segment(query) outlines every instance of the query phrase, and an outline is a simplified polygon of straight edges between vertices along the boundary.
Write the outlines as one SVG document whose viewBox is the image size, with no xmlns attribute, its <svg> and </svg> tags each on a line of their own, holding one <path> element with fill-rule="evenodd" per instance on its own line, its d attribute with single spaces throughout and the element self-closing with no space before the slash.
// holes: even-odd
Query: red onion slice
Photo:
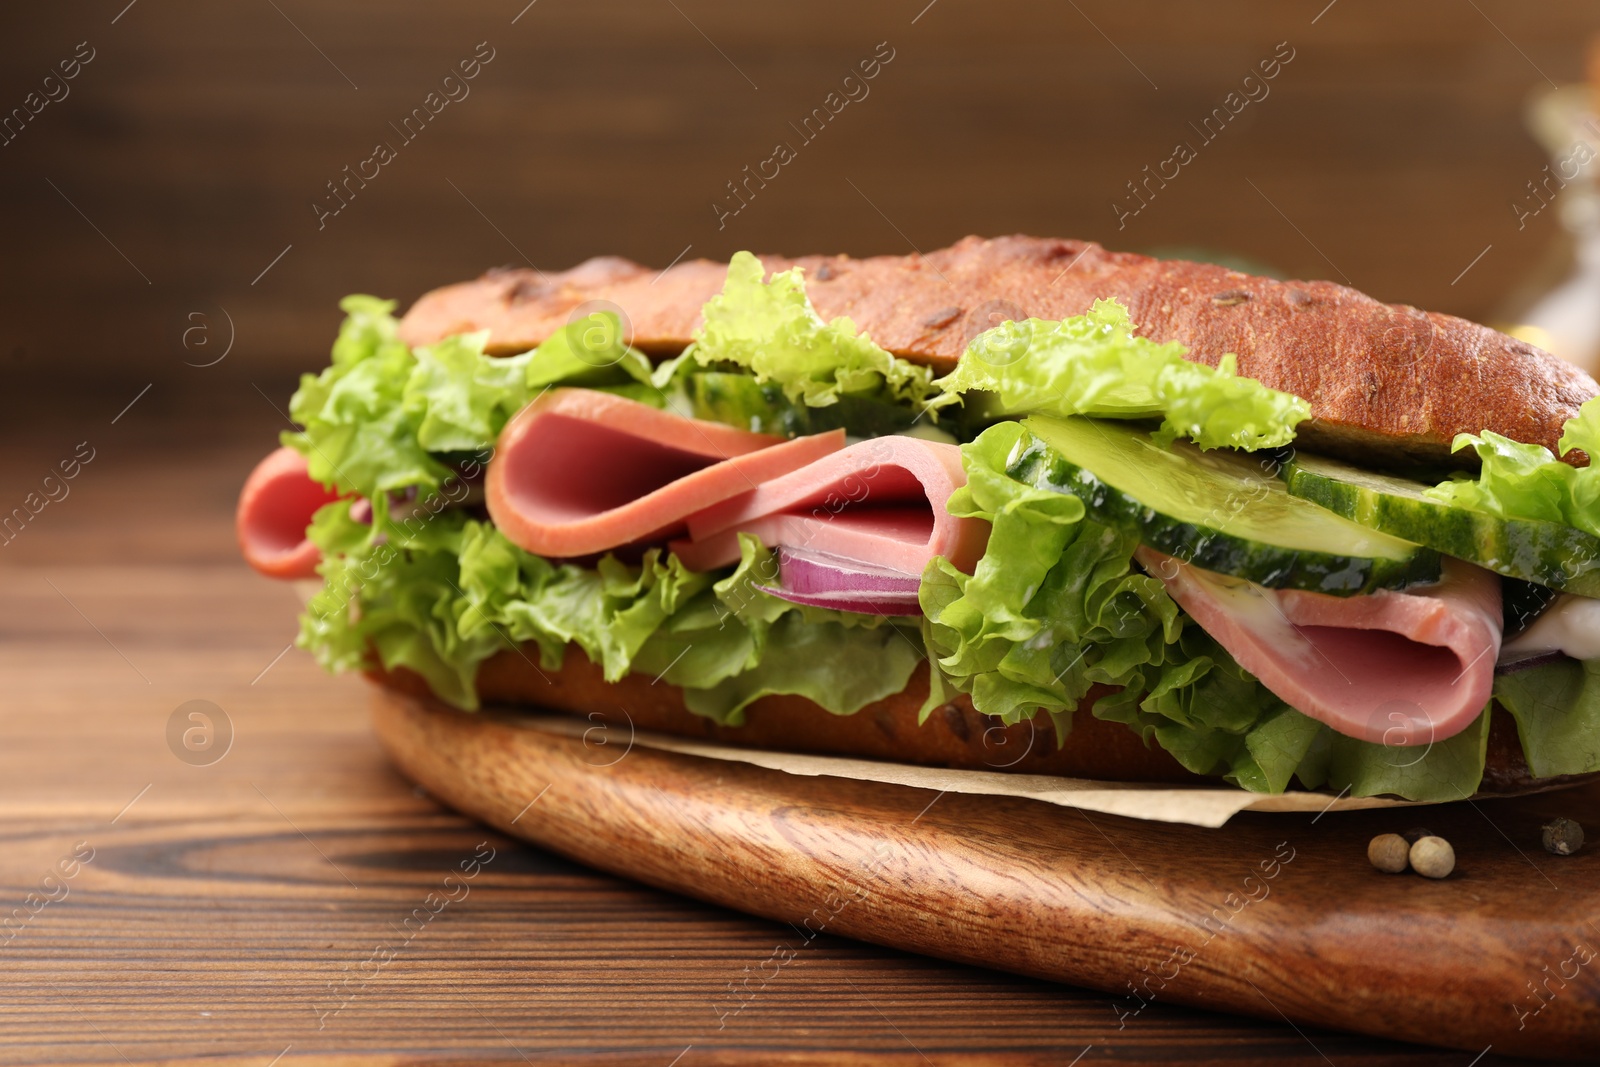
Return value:
<svg viewBox="0 0 1600 1067">
<path fill-rule="evenodd" d="M 1561 661 L 1568 658 L 1564 653 L 1554 650 L 1528 653 L 1498 662 L 1494 672 L 1497 676 L 1517 673 L 1521 671 Z"/>
<path fill-rule="evenodd" d="M 921 613 L 918 597 L 920 577 L 869 563 L 806 549 L 781 546 L 777 549 L 780 585 L 756 587 L 762 591 L 791 602 L 817 607 L 875 615 L 917 615 Z"/>
<path fill-rule="evenodd" d="M 780 546 L 777 550 L 781 583 L 785 590 L 803 595 L 820 594 L 825 595 L 842 593 L 886 595 L 890 598 L 909 598 L 914 602 L 920 586 L 920 576 L 817 551 Z"/>
<path fill-rule="evenodd" d="M 753 588 L 784 600 L 803 605 L 879 616 L 908 616 L 921 614 L 920 605 L 915 595 L 895 594 L 879 594 L 868 592 L 801 593 L 780 587 L 758 585 Z"/>
</svg>

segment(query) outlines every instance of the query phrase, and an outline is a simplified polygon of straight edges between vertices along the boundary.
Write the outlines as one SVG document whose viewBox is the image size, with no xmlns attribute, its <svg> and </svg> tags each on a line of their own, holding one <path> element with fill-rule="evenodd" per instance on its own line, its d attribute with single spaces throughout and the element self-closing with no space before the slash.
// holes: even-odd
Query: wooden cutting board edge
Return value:
<svg viewBox="0 0 1600 1067">
<path fill-rule="evenodd" d="M 1563 863 L 1561 901 L 1530 898 L 1523 918 L 1517 888 L 1503 884 L 1521 868 L 1481 859 L 1474 879 L 1438 882 L 1361 870 L 1368 813 L 1347 813 L 1345 827 L 1328 828 L 1317 856 L 1288 842 L 1304 839 L 1309 820 L 1299 816 L 1256 816 L 1218 830 L 1095 816 L 1029 800 L 949 794 L 856 780 L 802 777 L 742 764 L 634 747 L 619 759 L 614 751 L 373 686 L 372 717 L 377 736 L 401 771 L 451 807 L 576 861 L 670 891 L 793 925 L 937 957 L 1099 989 L 1115 996 L 1109 1021 L 1134 1026 L 1140 1004 L 1151 999 L 1427 1044 L 1545 1058 L 1600 1057 L 1600 959 L 1551 984 L 1574 936 L 1600 946 L 1600 856 L 1579 854 Z M 1271 895 L 1270 879 L 1294 865 L 1299 887 L 1270 910 L 1240 901 Z M 1477 817 L 1434 810 L 1430 825 Z M 1357 887 L 1356 900 L 1342 899 L 1341 880 Z"/>
</svg>

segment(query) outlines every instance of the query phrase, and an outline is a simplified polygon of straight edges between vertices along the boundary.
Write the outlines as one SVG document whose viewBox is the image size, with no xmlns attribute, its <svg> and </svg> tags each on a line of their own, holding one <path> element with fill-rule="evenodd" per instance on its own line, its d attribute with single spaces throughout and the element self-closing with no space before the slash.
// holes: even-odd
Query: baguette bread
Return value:
<svg viewBox="0 0 1600 1067">
<path fill-rule="evenodd" d="M 578 716 L 621 730 L 645 730 L 754 748 L 874 759 L 947 768 L 1050 775 L 1123 782 L 1216 785 L 1218 780 L 1189 772 L 1158 745 L 1145 745 L 1131 728 L 1086 713 L 1074 715 L 1072 729 L 1059 749 L 1048 716 L 1007 726 L 974 710 L 964 695 L 935 710 L 923 724 L 916 721 L 927 692 L 926 669 L 919 669 L 905 690 L 846 716 L 835 715 L 799 695 L 767 696 L 749 706 L 742 726 L 722 726 L 685 708 L 681 688 L 634 673 L 611 684 L 579 648 L 569 645 L 562 666 L 553 672 L 535 667 L 539 651 L 531 645 L 525 652 L 506 650 L 492 656 L 481 665 L 476 684 L 485 707 L 533 708 Z M 1600 774 L 1534 779 L 1528 770 L 1511 716 L 1498 710 L 1493 714 L 1481 793 L 1521 793 L 1571 784 Z M 424 678 L 408 669 L 368 671 L 371 682 L 422 700 L 435 700 Z M 1095 685 L 1085 697 L 1084 710 L 1109 689 Z"/>
<path fill-rule="evenodd" d="M 976 334 L 1010 318 L 1058 319 L 1086 312 L 1097 298 L 1112 297 L 1127 305 L 1142 335 L 1187 345 L 1192 358 L 1214 366 L 1224 353 L 1237 353 L 1239 373 L 1309 400 L 1314 416 L 1298 433 L 1305 446 L 1377 465 L 1470 462 L 1472 456 L 1449 451 L 1455 434 L 1489 429 L 1555 450 L 1562 424 L 1600 389 L 1587 374 L 1532 346 L 1465 320 L 1378 301 L 1330 281 L 1275 281 L 1209 265 L 1106 251 L 1094 243 L 1015 236 L 995 239 L 969 238 L 926 256 L 761 258 L 769 272 L 804 267 L 808 294 L 823 319 L 845 316 L 898 356 L 948 372 Z M 1081 714 L 1059 749 L 1048 716 L 1004 728 L 959 697 L 917 723 L 928 680 L 921 670 L 903 692 L 841 717 L 797 696 L 769 696 L 750 706 L 744 726 L 721 726 L 686 709 L 681 689 L 632 674 L 613 684 L 574 646 L 557 672 L 538 670 L 535 650 L 500 652 L 481 665 L 477 686 L 485 705 L 537 706 L 632 728 L 764 748 L 893 760 L 935 766 L 1140 782 L 1211 784 L 1123 725 Z M 423 295 L 401 320 L 401 338 L 413 346 L 487 328 L 491 355 L 525 351 L 597 306 L 621 309 L 632 344 L 656 357 L 675 355 L 693 340 L 703 303 L 722 289 L 726 265 L 696 259 L 658 273 L 615 257 L 601 257 L 555 275 L 524 269 L 500 270 Z M 1509 714 L 1493 715 L 1482 791 L 1519 792 L 1565 784 L 1567 779 L 1532 779 Z M 403 669 L 368 673 L 380 685 L 429 699 L 421 677 Z"/>
<path fill-rule="evenodd" d="M 1460 318 L 1385 304 L 1348 287 L 1325 281 L 1275 281 L 1216 266 L 1108 251 L 1091 242 L 1013 236 L 991 239 L 970 238 L 924 256 L 762 258 L 769 272 L 804 267 L 808 294 L 823 319 L 847 316 L 891 353 L 946 371 L 954 366 L 971 337 L 1009 318 L 1059 319 L 1086 312 L 1097 298 L 1111 297 L 1127 305 L 1140 334 L 1186 345 L 1194 359 L 1214 366 L 1224 353 L 1237 353 L 1239 373 L 1308 400 L 1315 418 L 1299 429 L 1306 447 L 1380 465 L 1474 462 L 1471 452 L 1450 453 L 1455 434 L 1487 429 L 1555 450 L 1563 422 L 1600 389 L 1586 373 L 1531 345 Z M 488 329 L 490 353 L 508 354 L 529 349 L 565 325 L 575 311 L 598 300 L 622 308 L 634 344 L 654 356 L 675 355 L 693 339 L 703 303 L 722 288 L 727 266 L 703 260 L 685 262 L 658 273 L 626 260 L 605 256 L 557 274 L 507 269 L 423 295 L 404 317 L 400 336 L 411 345 L 429 344 L 456 333 Z"/>
</svg>

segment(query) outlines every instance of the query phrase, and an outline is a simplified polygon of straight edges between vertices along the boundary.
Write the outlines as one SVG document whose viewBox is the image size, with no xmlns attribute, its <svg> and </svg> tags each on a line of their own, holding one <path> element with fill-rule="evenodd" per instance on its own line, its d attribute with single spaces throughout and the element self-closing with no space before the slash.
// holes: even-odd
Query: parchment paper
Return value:
<svg viewBox="0 0 1600 1067">
<path fill-rule="evenodd" d="M 743 762 L 796 775 L 849 778 L 940 791 L 1020 797 L 1086 810 L 1149 820 L 1213 828 L 1222 826 L 1239 811 L 1286 812 L 1319 812 L 1414 806 L 1422 802 L 1304 792 L 1260 794 L 1234 787 L 1191 787 L 1110 782 L 1052 776 L 973 770 L 954 770 L 863 759 L 769 751 L 592 723 L 566 715 L 507 715 L 518 725 L 567 736 L 593 736 L 597 745 L 616 746 L 618 762 L 632 745 L 706 758 Z"/>
</svg>

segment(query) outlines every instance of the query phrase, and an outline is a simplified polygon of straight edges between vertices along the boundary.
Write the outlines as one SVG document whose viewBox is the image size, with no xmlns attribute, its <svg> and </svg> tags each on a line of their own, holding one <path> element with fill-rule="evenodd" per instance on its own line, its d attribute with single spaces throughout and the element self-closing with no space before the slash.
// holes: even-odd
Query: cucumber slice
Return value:
<svg viewBox="0 0 1600 1067">
<path fill-rule="evenodd" d="M 1425 497 L 1426 483 L 1367 471 L 1324 457 L 1298 454 L 1288 463 L 1283 474 L 1291 494 L 1313 502 L 1371 528 L 1426 545 L 1442 553 L 1478 564 L 1503 575 L 1586 596 L 1600 596 L 1600 539 L 1576 528 L 1543 520 L 1509 519 L 1453 506 Z"/>
<path fill-rule="evenodd" d="M 1142 543 L 1195 565 L 1274 588 L 1291 588 L 1343 595 L 1437 580 L 1440 570 L 1439 553 L 1344 519 L 1289 493 L 1279 476 L 1276 458 L 1265 453 L 1252 457 L 1221 450 L 1204 452 L 1182 439 L 1165 449 L 1149 433 L 1124 423 L 1078 417 L 1032 416 L 1022 423 L 1035 437 L 1007 469 L 1011 476 L 1037 487 L 1079 496 L 1097 521 L 1137 530 Z"/>
</svg>

